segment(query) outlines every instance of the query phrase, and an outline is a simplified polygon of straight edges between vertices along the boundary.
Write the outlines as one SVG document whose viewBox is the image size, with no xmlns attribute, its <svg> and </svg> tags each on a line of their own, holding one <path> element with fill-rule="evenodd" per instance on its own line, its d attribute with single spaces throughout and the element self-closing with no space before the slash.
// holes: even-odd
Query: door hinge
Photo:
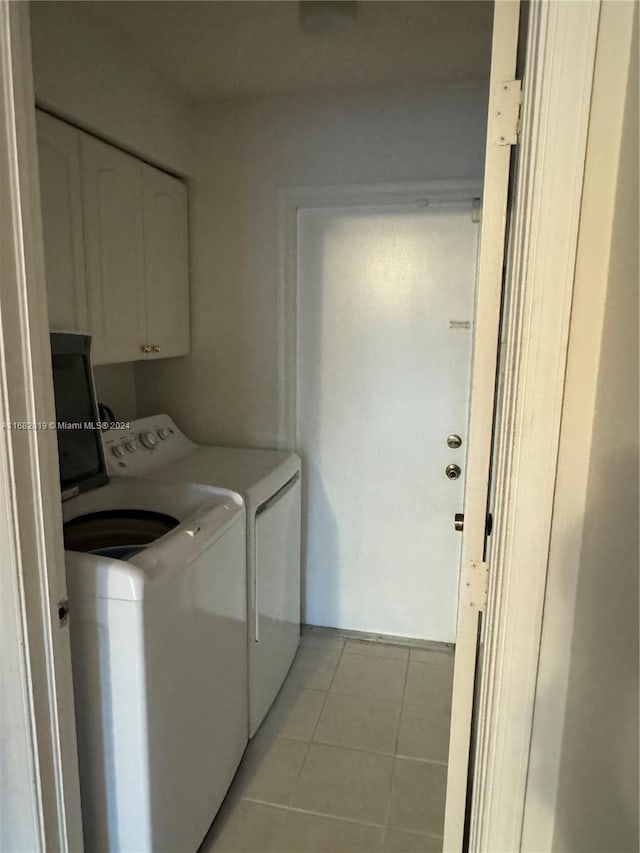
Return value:
<svg viewBox="0 0 640 853">
<path fill-rule="evenodd" d="M 475 224 L 480 223 L 481 219 L 482 207 L 482 202 L 480 198 L 475 198 L 472 200 L 471 211 L 471 221 Z"/>
<path fill-rule="evenodd" d="M 492 143 L 499 146 L 518 145 L 520 134 L 522 98 L 522 83 L 519 79 L 501 83 L 496 88 L 493 100 L 493 113 L 490 124 L 492 131 Z"/>
<path fill-rule="evenodd" d="M 487 603 L 488 579 L 488 564 L 482 561 L 470 560 L 465 576 L 466 597 L 469 606 L 478 611 L 485 611 Z"/>
</svg>

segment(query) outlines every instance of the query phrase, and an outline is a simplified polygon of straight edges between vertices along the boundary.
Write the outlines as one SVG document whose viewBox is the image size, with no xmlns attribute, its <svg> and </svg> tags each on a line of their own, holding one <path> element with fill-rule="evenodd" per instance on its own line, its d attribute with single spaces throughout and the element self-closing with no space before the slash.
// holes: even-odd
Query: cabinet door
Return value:
<svg viewBox="0 0 640 853">
<path fill-rule="evenodd" d="M 143 165 L 144 222 L 145 242 L 145 273 L 147 340 L 153 349 L 150 358 L 184 355 L 189 352 L 189 285 L 187 207 L 187 193 L 185 183 L 148 165 Z"/>
<path fill-rule="evenodd" d="M 87 265 L 87 284 L 89 323 L 93 339 L 93 360 L 96 364 L 126 361 L 142 358 L 147 340 L 145 330 L 144 237 L 142 217 L 142 163 L 135 158 L 84 133 L 80 133 L 85 249 Z"/>
<path fill-rule="evenodd" d="M 51 330 L 88 333 L 88 322 L 82 214 L 79 138 L 79 132 L 67 124 L 37 110 L 37 130 L 41 203 L 49 316 Z"/>
</svg>

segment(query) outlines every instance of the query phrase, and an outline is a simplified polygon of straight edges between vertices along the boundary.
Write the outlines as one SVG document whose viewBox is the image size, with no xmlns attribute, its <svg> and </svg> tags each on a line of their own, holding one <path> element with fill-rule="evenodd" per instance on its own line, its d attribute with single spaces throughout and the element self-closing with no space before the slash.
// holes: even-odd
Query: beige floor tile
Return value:
<svg viewBox="0 0 640 853">
<path fill-rule="evenodd" d="M 409 649 L 400 645 L 388 644 L 372 641 L 365 641 L 347 640 L 344 649 L 344 654 L 357 654 L 375 657 L 386 658 L 407 661 L 409 656 Z"/>
<path fill-rule="evenodd" d="M 403 705 L 398 737 L 397 754 L 404 756 L 446 762 L 448 758 L 449 735 L 451 714 L 450 709 L 450 701 L 445 697 L 436 695 L 427 705 Z"/>
<path fill-rule="evenodd" d="M 453 670 L 443 666 L 417 662 L 410 660 L 408 668 L 404 701 L 409 704 L 429 704 L 436 696 L 450 702 L 452 690 Z"/>
<path fill-rule="evenodd" d="M 291 805 L 305 810 L 377 824 L 384 824 L 390 792 L 391 779 L 394 759 L 391 757 L 312 743 L 293 794 Z"/>
<path fill-rule="evenodd" d="M 391 804 L 389 812 L 388 825 L 395 828 L 438 835 L 443 833 L 446 779 L 447 768 L 443 765 L 397 758 L 394 771 Z"/>
<path fill-rule="evenodd" d="M 322 691 L 310 690 L 291 685 L 286 682 L 265 719 L 259 731 L 260 734 L 285 737 L 303 740 L 310 740 L 314 731 L 320 715 L 326 694 Z"/>
<path fill-rule="evenodd" d="M 344 647 L 345 642 L 343 638 L 338 636 L 312 633 L 308 633 L 302 634 L 300 638 L 300 646 L 340 652 L 342 652 Z"/>
<path fill-rule="evenodd" d="M 290 740 L 285 738 L 274 738 L 258 735 L 251 743 L 245 754 L 230 791 L 230 798 L 245 798 L 278 805 L 287 805 L 304 761 L 308 745 L 301 741 Z"/>
<path fill-rule="evenodd" d="M 330 693 L 325 703 L 314 737 L 314 741 L 374 752 L 395 754 L 401 707 L 400 703 L 395 703 L 339 694 Z"/>
<path fill-rule="evenodd" d="M 402 700 L 407 665 L 403 660 L 388 659 L 352 654 L 344 654 L 340 662 L 331 687 L 331 692 L 398 702 Z"/>
<path fill-rule="evenodd" d="M 293 663 L 286 680 L 288 684 L 309 689 L 327 690 L 330 685 L 341 655 L 341 650 L 303 646 L 299 649 Z"/>
<path fill-rule="evenodd" d="M 277 838 L 276 844 L 278 853 L 375 853 L 380 850 L 382 839 L 383 829 L 329 817 L 319 816 L 301 812 L 288 811 Z"/>
<path fill-rule="evenodd" d="M 383 853 L 442 853 L 443 847 L 443 839 L 432 836 L 417 834 L 395 829 L 387 829 L 384 840 L 383 847 Z"/>
<path fill-rule="evenodd" d="M 452 670 L 454 663 L 454 654 L 453 650 L 444 649 L 440 650 L 436 649 L 411 649 L 410 654 L 410 661 L 418 663 L 422 663 L 437 664 L 450 667 Z"/>
<path fill-rule="evenodd" d="M 275 845 L 279 830 L 284 822 L 286 814 L 285 809 L 239 800 L 226 800 L 212 828 L 199 849 L 199 853 L 279 853 L 279 848 Z"/>
</svg>

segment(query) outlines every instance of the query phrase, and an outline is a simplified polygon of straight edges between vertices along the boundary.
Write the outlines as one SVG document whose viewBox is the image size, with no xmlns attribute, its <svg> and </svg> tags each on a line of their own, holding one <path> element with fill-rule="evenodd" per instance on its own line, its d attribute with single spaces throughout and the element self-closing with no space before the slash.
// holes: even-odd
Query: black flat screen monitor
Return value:
<svg viewBox="0 0 640 853">
<path fill-rule="evenodd" d="M 85 335 L 66 333 L 51 333 L 51 345 L 61 488 L 64 495 L 67 491 L 87 491 L 107 483 L 109 478 L 106 472 L 93 379 L 90 356 L 91 338 Z"/>
</svg>

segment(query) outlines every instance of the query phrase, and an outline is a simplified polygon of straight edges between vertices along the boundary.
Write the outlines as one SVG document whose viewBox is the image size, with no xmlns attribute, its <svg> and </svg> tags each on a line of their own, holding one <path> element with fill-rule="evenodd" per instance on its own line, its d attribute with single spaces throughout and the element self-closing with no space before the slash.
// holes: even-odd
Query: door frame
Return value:
<svg viewBox="0 0 640 853">
<path fill-rule="evenodd" d="M 297 426 L 297 329 L 298 255 L 297 214 L 300 208 L 342 208 L 363 206 L 394 205 L 409 207 L 421 206 L 426 202 L 431 205 L 480 200 L 482 195 L 482 180 L 477 178 L 355 185 L 302 186 L 281 188 L 278 192 L 277 209 L 278 256 L 278 285 L 277 294 L 278 316 L 278 393 L 277 448 L 295 451 Z"/>
<path fill-rule="evenodd" d="M 554 505 L 577 249 L 601 0 L 579 3 L 535 1 L 531 2 L 525 67 L 521 142 L 515 178 L 514 215 L 508 249 L 506 281 L 512 292 L 505 305 L 502 361 L 499 373 L 494 523 L 480 683 L 469 845 L 470 850 L 520 850 L 529 773 L 529 762 Z"/>
<path fill-rule="evenodd" d="M 532 0 L 516 219 L 509 276 L 514 286 L 502 388 L 503 419 L 513 426 L 501 441 L 504 461 L 497 475 L 499 507 L 494 543 L 502 542 L 501 557 L 490 583 L 489 611 L 491 626 L 482 667 L 487 676 L 481 702 L 470 850 L 520 849 L 553 501 L 582 179 L 600 0 L 587 3 L 550 3 Z M 2 665 L 10 667 L 22 692 L 12 694 L 12 734 L 23 743 L 29 761 L 26 787 L 16 793 L 36 849 L 82 850 L 79 795 L 68 726 L 73 717 L 70 674 L 56 639 L 57 625 L 50 592 L 65 579 L 60 527 L 47 523 L 55 518 L 55 495 L 50 495 L 57 457 L 51 431 L 13 442 L 5 431 L 0 442 L 0 494 L 7 539 L 1 541 L 0 571 L 20 618 L 2 625 Z M 47 316 L 36 160 L 33 88 L 27 4 L 0 0 L 0 55 L 3 83 L 0 105 L 8 150 L 0 149 L 0 177 L 10 188 L 10 203 L 0 219 L 0 237 L 12 251 L 2 255 L 0 368 L 4 386 L 23 399 L 20 407 L 3 390 L 1 415 L 14 419 L 33 419 L 53 411 L 46 345 Z M 278 348 L 282 367 L 290 355 L 286 333 L 287 303 L 281 286 Z M 23 756 L 10 752 L 6 772 L 19 779 L 24 768 Z M 286 417 L 280 419 L 278 439 L 289 440 Z M 291 255 L 281 249 L 281 282 Z M 533 411 L 550 413 L 544 424 L 531 418 Z M 285 414 L 288 389 L 283 386 L 280 401 Z M 7 322 L 12 309 L 17 323 Z"/>
<path fill-rule="evenodd" d="M 0 627 L 0 664 L 3 674 L 1 743 L 4 779 L 10 780 L 8 790 L 3 790 L 3 843 L 8 849 L 77 851 L 83 849 L 68 621 L 59 619 L 59 607 L 66 597 L 56 429 L 14 429 L 2 427 L 0 431 L 0 582 L 4 607 Z M 0 415 L 3 424 L 55 423 L 41 221 L 28 3 L 0 1 L 0 124 L 3 128 L 0 143 L 0 244 Z M 4 807 L 10 807 L 11 821 L 5 818 Z"/>
<path fill-rule="evenodd" d="M 465 436 L 469 434 L 475 329 L 478 317 L 477 288 L 482 208 L 482 181 L 478 179 L 450 179 L 398 184 L 377 184 L 341 187 L 337 186 L 290 188 L 281 191 L 282 210 L 279 220 L 285 230 L 280 246 L 285 255 L 281 259 L 281 267 L 286 273 L 280 280 L 279 319 L 283 333 L 280 339 L 286 341 L 286 354 L 282 351 L 279 375 L 279 448 L 299 453 L 298 440 L 298 325 L 299 321 L 298 300 L 300 291 L 298 261 L 299 210 L 334 209 L 340 211 L 354 208 L 381 209 L 386 213 L 391 206 L 400 212 L 415 210 L 428 210 L 441 205 L 459 205 L 474 231 L 476 247 L 474 268 L 469 272 L 469 287 L 472 303 L 470 353 L 465 368 L 468 372 L 468 384 L 465 389 L 467 416 L 462 426 Z M 465 473 L 456 511 L 461 509 L 467 488 L 467 474 L 469 454 L 467 437 L 460 461 Z M 456 590 L 454 604 L 457 614 L 462 562 L 462 549 L 460 555 L 451 570 L 455 572 Z M 451 641 L 447 639 L 441 641 L 451 646 Z M 497 334 L 494 340 L 494 351 L 497 346 Z M 280 427 L 285 423 L 281 434 Z"/>
</svg>

